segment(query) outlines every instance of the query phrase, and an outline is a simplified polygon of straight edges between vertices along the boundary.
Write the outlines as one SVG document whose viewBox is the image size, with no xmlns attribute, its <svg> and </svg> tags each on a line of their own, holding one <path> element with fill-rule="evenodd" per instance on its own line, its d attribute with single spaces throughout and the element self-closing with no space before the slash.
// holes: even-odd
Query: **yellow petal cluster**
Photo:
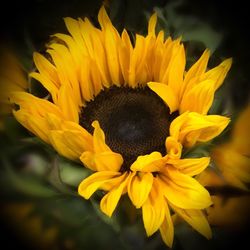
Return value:
<svg viewBox="0 0 250 250">
<path fill-rule="evenodd" d="M 137 159 L 131 166 L 129 170 L 123 173 L 118 170 L 124 162 L 116 160 L 115 153 L 111 156 L 107 166 L 100 161 L 97 161 L 93 155 L 83 153 L 84 157 L 80 157 L 86 165 L 90 164 L 89 168 L 97 171 L 81 182 L 78 189 L 79 194 L 88 200 L 98 189 L 106 191 L 106 195 L 102 199 L 100 203 L 101 210 L 108 216 L 112 215 L 122 195 L 127 193 L 131 201 L 137 209 L 141 208 L 144 225 L 148 237 L 159 230 L 165 243 L 171 247 L 173 242 L 174 235 L 173 222 L 171 216 L 171 211 L 175 212 L 187 222 L 196 230 L 207 238 L 211 238 L 211 231 L 205 216 L 201 210 L 211 206 L 211 199 L 207 190 L 197 181 L 192 177 L 202 172 L 208 166 L 210 159 L 206 157 L 194 159 L 180 159 L 180 153 L 174 154 L 169 153 L 163 156 L 158 152 L 152 152 L 151 154 L 140 156 Z M 94 140 L 101 140 L 101 149 L 100 153 L 109 152 L 109 147 L 105 145 L 105 141 L 104 134 L 97 122 L 94 122 Z M 175 141 L 177 151 L 182 149 L 178 145 L 179 143 Z M 174 144 L 173 137 L 170 144 Z M 172 150 L 172 146 L 165 150 Z M 170 145 L 167 141 L 165 145 Z"/>
</svg>

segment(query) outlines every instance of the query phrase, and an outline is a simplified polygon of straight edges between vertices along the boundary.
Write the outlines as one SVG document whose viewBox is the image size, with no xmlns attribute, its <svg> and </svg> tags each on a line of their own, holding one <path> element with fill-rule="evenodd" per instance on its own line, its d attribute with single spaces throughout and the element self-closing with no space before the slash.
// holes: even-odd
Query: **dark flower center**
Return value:
<svg viewBox="0 0 250 250">
<path fill-rule="evenodd" d="M 91 124 L 94 120 L 98 120 L 105 134 L 107 144 L 113 151 L 121 154 L 124 159 L 124 163 L 123 170 L 128 169 L 131 164 L 135 161 L 138 156 L 148 154 L 154 151 L 158 151 L 165 155 L 165 140 L 169 133 L 169 127 L 170 123 L 173 118 L 173 115 L 170 116 L 169 109 L 163 101 L 152 91 L 147 87 L 134 89 L 126 87 L 111 87 L 111 88 L 103 90 L 97 95 L 93 101 L 88 102 L 86 106 L 82 109 L 80 117 L 80 125 L 93 134 L 93 128 Z"/>
</svg>

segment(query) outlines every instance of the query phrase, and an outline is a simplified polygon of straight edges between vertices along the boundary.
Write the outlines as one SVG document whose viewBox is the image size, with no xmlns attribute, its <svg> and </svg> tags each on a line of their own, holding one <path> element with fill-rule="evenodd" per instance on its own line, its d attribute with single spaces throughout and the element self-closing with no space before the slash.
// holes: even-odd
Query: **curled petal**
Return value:
<svg viewBox="0 0 250 250">
<path fill-rule="evenodd" d="M 180 159 L 182 151 L 182 147 L 181 143 L 180 143 L 173 137 L 169 137 L 171 136 L 167 137 L 165 144 L 167 151 L 169 157 L 173 159 Z"/>
<path fill-rule="evenodd" d="M 152 152 L 152 153 L 147 155 L 139 156 L 135 162 L 131 165 L 130 169 L 133 171 L 150 172 L 154 172 L 159 171 L 162 166 L 164 165 L 164 161 L 162 156 L 161 153 L 157 152 Z"/>
<path fill-rule="evenodd" d="M 230 121 L 230 119 L 226 117 L 215 115 L 203 115 L 193 112 L 186 112 L 178 117 L 171 123 L 170 128 L 170 136 L 172 136 L 181 142 L 184 146 L 188 147 L 192 147 L 194 145 L 198 142 L 205 142 L 210 140 L 219 135 L 227 126 Z"/>
<path fill-rule="evenodd" d="M 86 151 L 85 153 L 84 151 L 80 157 L 81 162 L 82 161 L 84 165 L 92 170 L 99 171 L 109 171 L 107 170 L 114 171 L 119 171 L 123 162 L 123 159 L 121 155 L 117 153 L 111 151 L 99 153 L 95 153 L 90 151 Z"/>
<path fill-rule="evenodd" d="M 114 178 L 120 176 L 121 174 L 120 172 L 110 171 L 102 171 L 93 174 L 85 179 L 79 184 L 78 191 L 79 195 L 80 195 L 86 199 L 89 199 L 96 190 L 98 189 L 107 182 L 109 182 Z"/>
</svg>

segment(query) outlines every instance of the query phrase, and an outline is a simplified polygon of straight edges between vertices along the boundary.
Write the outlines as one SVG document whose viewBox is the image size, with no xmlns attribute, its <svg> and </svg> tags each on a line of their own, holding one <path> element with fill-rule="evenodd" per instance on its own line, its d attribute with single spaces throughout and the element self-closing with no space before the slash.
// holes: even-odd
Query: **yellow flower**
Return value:
<svg viewBox="0 0 250 250">
<path fill-rule="evenodd" d="M 250 222 L 249 211 L 250 199 L 249 194 L 250 172 L 250 135 L 249 131 L 250 121 L 249 119 L 250 115 L 250 106 L 247 106 L 239 115 L 231 131 L 231 136 L 227 142 L 214 148 L 211 153 L 212 160 L 217 168 L 220 174 L 212 169 L 208 169 L 198 176 L 198 180 L 202 185 L 210 188 L 214 194 L 212 196 L 213 206 L 207 209 L 208 219 L 210 223 L 214 225 L 230 227 L 234 229 L 238 229 L 244 227 Z"/>
<path fill-rule="evenodd" d="M 222 145 L 217 146 L 212 152 L 212 157 L 216 165 L 220 170 L 228 185 L 231 185 L 244 190 L 249 191 L 250 175 L 250 134 L 249 130 L 250 122 L 249 118 L 250 116 L 250 105 L 244 110 L 243 110 L 236 121 L 232 131 L 231 138 L 228 142 Z"/>
<path fill-rule="evenodd" d="M 8 219 L 8 227 L 12 228 L 13 233 L 18 233 L 18 235 L 22 237 L 23 243 L 29 243 L 29 246 L 36 248 L 38 244 L 41 249 L 56 249 L 56 245 L 58 241 L 59 228 L 55 225 L 51 226 L 45 226 L 43 222 L 43 218 L 40 216 L 34 214 L 35 204 L 26 202 L 10 202 L 2 204 L 2 216 Z"/>
<path fill-rule="evenodd" d="M 226 60 L 213 69 L 206 71 L 209 53 L 206 49 L 201 58 L 185 73 L 185 53 L 183 45 L 180 40 L 164 39 L 164 32 L 155 33 L 157 18 L 155 13 L 149 20 L 147 37 L 137 34 L 133 43 L 125 29 L 120 35 L 111 22 L 103 6 L 98 15 L 100 29 L 94 27 L 88 19 L 79 19 L 65 18 L 66 26 L 70 34 L 55 34 L 56 39 L 51 42 L 45 56 L 35 52 L 33 58 L 38 71 L 29 74 L 46 88 L 51 96 L 50 100 L 41 99 L 28 93 L 18 92 L 12 94 L 10 99 L 20 107 L 13 112 L 17 120 L 31 132 L 56 149 L 58 153 L 72 160 L 80 161 L 87 167 L 96 172 L 81 183 L 79 187 L 79 194 L 88 199 L 98 188 L 107 191 L 101 202 L 101 211 L 111 216 L 122 194 L 128 193 L 129 197 L 136 208 L 142 208 L 144 225 L 148 236 L 160 229 L 164 241 L 171 247 L 173 238 L 173 228 L 169 207 L 181 216 L 198 231 L 209 238 L 211 233 L 205 218 L 201 210 L 209 206 L 211 202 L 208 192 L 191 177 L 203 171 L 209 162 L 209 158 L 193 159 L 181 159 L 182 147 L 190 147 L 199 142 L 205 142 L 219 135 L 230 121 L 226 116 L 206 115 L 212 103 L 215 91 L 222 83 L 231 65 L 231 59 Z"/>
<path fill-rule="evenodd" d="M 5 48 L 0 48 L 1 57 L 0 60 L 0 128 L 4 127 L 3 123 L 3 119 L 7 114 L 11 114 L 12 112 L 12 106 L 9 100 L 10 94 L 11 92 L 16 91 L 23 91 L 27 89 L 28 87 L 28 83 L 27 78 L 21 65 L 14 53 L 9 50 Z"/>
<path fill-rule="evenodd" d="M 224 176 L 218 175 L 215 171 L 210 169 L 205 169 L 196 179 L 204 186 L 210 189 L 213 205 L 206 209 L 207 219 L 210 225 L 223 227 L 227 229 L 236 230 L 240 230 L 245 227 L 249 225 L 250 219 L 249 213 L 250 205 L 250 198 L 249 193 L 245 191 L 246 190 L 241 191 L 232 187 L 232 183 L 225 180 Z M 238 165 L 235 165 L 235 169 L 237 169 Z"/>
</svg>

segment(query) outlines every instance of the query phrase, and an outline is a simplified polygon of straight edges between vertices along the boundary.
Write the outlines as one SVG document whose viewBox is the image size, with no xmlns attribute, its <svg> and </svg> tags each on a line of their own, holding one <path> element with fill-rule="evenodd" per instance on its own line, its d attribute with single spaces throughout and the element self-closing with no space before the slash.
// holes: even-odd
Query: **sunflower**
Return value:
<svg viewBox="0 0 250 250">
<path fill-rule="evenodd" d="M 228 140 L 220 145 L 218 145 L 211 150 L 211 159 L 218 171 L 214 171 L 214 168 L 207 169 L 197 176 L 197 180 L 204 186 L 206 186 L 214 192 L 211 197 L 214 205 L 206 209 L 209 223 L 218 226 L 227 226 L 227 228 L 238 229 L 244 228 L 250 221 L 249 213 L 250 203 L 249 189 L 250 179 L 250 138 L 249 127 L 250 123 L 249 119 L 250 113 L 250 104 L 240 112 L 233 126 Z"/>
<path fill-rule="evenodd" d="M 148 23 L 148 34 L 144 36 L 137 34 L 133 42 L 125 28 L 120 35 L 111 22 L 103 6 L 98 13 L 100 28 L 95 28 L 88 19 L 79 19 L 65 18 L 65 24 L 70 34 L 55 34 L 54 39 L 48 46 L 46 56 L 34 52 L 34 61 L 38 71 L 29 74 L 41 83 L 51 94 L 50 100 L 41 99 L 29 93 L 19 92 L 12 93 L 11 100 L 20 107 L 14 113 L 17 120 L 26 128 L 56 149 L 58 153 L 72 160 L 80 161 L 88 168 L 95 172 L 80 183 L 78 191 L 85 199 L 89 199 L 96 190 L 101 189 L 106 192 L 100 203 L 101 210 L 108 216 L 112 215 L 122 195 L 126 193 L 136 208 L 141 208 L 143 220 L 147 235 L 151 235 L 159 229 L 163 239 L 168 246 L 172 246 L 174 233 L 171 211 L 176 213 L 207 238 L 211 237 L 211 231 L 202 210 L 212 204 L 208 191 L 192 177 L 203 171 L 209 164 L 209 157 L 195 159 L 181 159 L 183 147 L 191 147 L 199 142 L 205 142 L 219 135 L 230 121 L 226 116 L 206 115 L 213 101 L 215 91 L 222 83 L 231 65 L 231 59 L 226 60 L 216 67 L 207 71 L 209 51 L 205 50 L 198 61 L 185 73 L 185 51 L 180 39 L 164 38 L 164 32 L 155 33 L 157 15 L 153 14 Z"/>
<path fill-rule="evenodd" d="M 1 52 L 0 59 L 0 129 L 4 129 L 4 120 L 5 116 L 11 114 L 12 112 L 12 106 L 9 100 L 9 96 L 11 92 L 16 91 L 25 91 L 28 87 L 28 81 L 24 70 L 21 64 L 16 56 L 13 52 L 6 48 L 0 48 L 0 54 Z"/>
</svg>

